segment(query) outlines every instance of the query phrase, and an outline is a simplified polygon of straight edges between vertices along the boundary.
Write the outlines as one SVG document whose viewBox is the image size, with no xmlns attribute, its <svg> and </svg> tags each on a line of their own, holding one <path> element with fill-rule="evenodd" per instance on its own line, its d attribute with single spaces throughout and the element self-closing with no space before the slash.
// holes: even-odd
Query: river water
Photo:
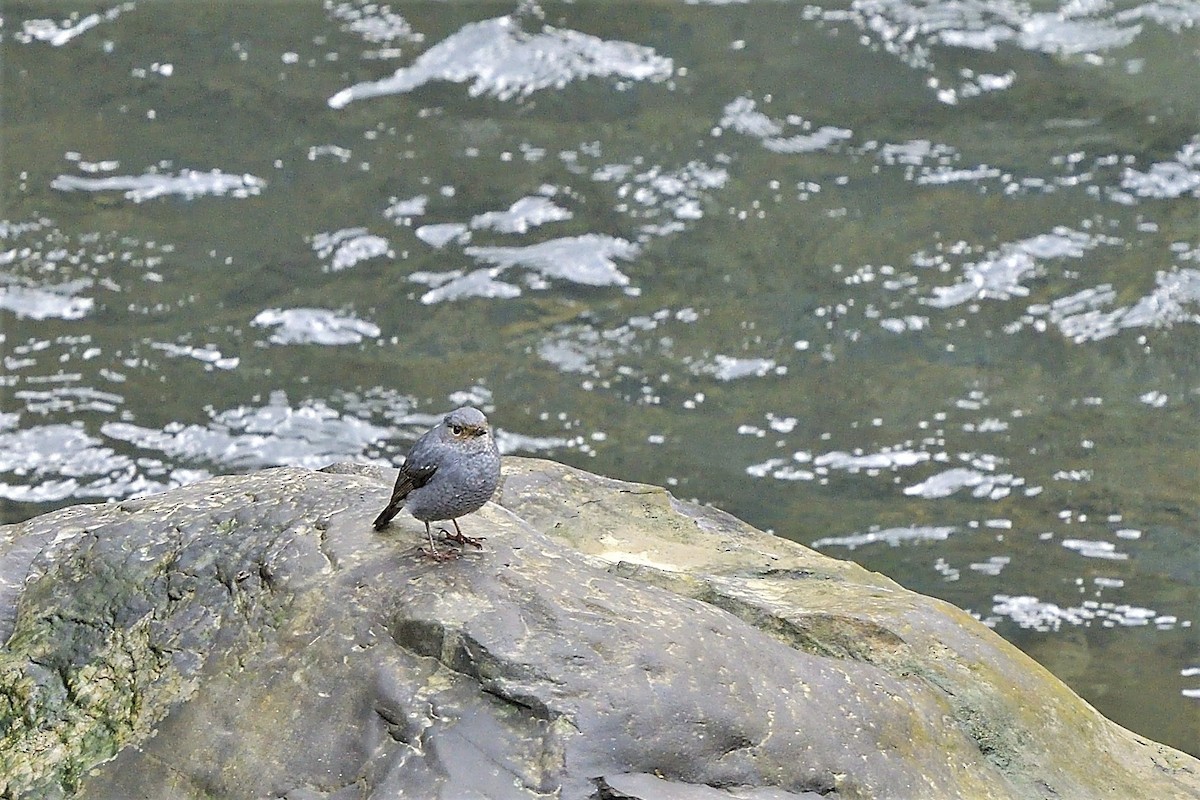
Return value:
<svg viewBox="0 0 1200 800">
<path fill-rule="evenodd" d="M 653 482 L 962 606 L 1050 668 L 1104 713 L 1136 731 L 1200 755 L 1200 2 L 1193 0 L 1026 2 L 859 0 L 836 3 L 373 4 L 360 2 L 4 4 L 2 36 L 0 307 L 4 361 L 0 413 L 0 495 L 5 523 L 67 505 L 148 493 L 215 475 L 289 463 L 317 468 L 335 460 L 392 463 L 444 409 L 470 401 L 491 413 L 506 452 L 549 457 L 622 478 Z"/>
</svg>

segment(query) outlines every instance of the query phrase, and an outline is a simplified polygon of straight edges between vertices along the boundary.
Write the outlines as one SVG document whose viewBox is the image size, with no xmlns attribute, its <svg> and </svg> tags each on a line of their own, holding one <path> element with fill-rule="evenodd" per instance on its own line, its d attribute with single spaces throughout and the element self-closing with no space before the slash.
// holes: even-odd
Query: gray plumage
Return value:
<svg viewBox="0 0 1200 800">
<path fill-rule="evenodd" d="M 373 523 L 376 530 L 384 529 L 403 507 L 425 524 L 432 555 L 441 559 L 430 532 L 430 522 L 449 520 L 454 524 L 456 535 L 450 538 L 460 543 L 480 546 L 478 540 L 464 536 L 458 526 L 457 518 L 478 510 L 490 499 L 499 482 L 501 459 L 487 417 L 474 407 L 461 407 L 446 414 L 442 421 L 418 439 L 411 448 L 401 468 L 390 501 Z"/>
</svg>

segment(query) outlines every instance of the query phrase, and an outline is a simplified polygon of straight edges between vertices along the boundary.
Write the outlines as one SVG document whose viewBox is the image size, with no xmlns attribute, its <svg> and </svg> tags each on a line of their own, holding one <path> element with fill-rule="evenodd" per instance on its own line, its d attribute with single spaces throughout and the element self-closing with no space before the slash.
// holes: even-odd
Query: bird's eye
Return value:
<svg viewBox="0 0 1200 800">
<path fill-rule="evenodd" d="M 463 432 L 463 426 L 456 424 L 451 425 L 451 432 L 456 436 L 461 436 Z"/>
</svg>

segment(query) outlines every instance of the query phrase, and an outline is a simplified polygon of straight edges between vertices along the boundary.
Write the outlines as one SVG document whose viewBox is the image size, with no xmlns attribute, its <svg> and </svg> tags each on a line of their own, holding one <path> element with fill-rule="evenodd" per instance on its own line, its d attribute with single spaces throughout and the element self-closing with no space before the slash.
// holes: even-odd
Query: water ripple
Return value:
<svg viewBox="0 0 1200 800">
<path fill-rule="evenodd" d="M 169 459 L 199 460 L 240 469 L 250 469 L 280 465 L 292 465 L 315 469 L 335 461 L 359 459 L 366 447 L 385 438 L 387 430 L 355 417 L 341 414 L 320 400 L 306 401 L 298 407 L 291 407 L 284 392 L 273 392 L 268 403 L 259 407 L 240 406 L 213 414 L 208 425 L 171 423 L 158 430 L 126 422 L 107 422 L 100 429 L 105 436 L 162 454 Z"/>
<path fill-rule="evenodd" d="M 526 233 L 531 229 L 548 223 L 572 219 L 572 212 L 557 205 L 548 198 L 541 196 L 529 196 L 518 199 L 507 210 L 486 212 L 473 217 L 470 224 L 474 230 L 491 230 L 502 233 Z"/>
<path fill-rule="evenodd" d="M 521 20 L 512 15 L 469 24 L 422 54 L 410 67 L 398 69 L 393 76 L 381 80 L 359 83 L 338 92 L 327 100 L 331 108 L 340 109 L 352 102 L 385 95 L 409 92 L 431 81 L 471 82 L 468 92 L 473 97 L 485 95 L 507 100 L 549 88 L 562 88 L 571 82 L 596 76 L 638 81 L 660 82 L 670 77 L 673 68 L 671 59 L 657 55 L 652 49 L 627 42 L 603 40 L 577 31 L 544 26 L 540 33 L 529 33 L 521 29 Z"/>
<path fill-rule="evenodd" d="M 616 260 L 632 260 L 640 250 L 637 245 L 620 238 L 605 235 L 587 234 L 581 236 L 561 238 L 526 246 L 481 246 L 464 248 L 464 254 L 494 266 L 465 274 L 445 273 L 446 280 L 421 296 L 421 303 L 430 304 L 469 297 L 512 297 L 520 294 L 519 287 L 496 279 L 503 273 L 518 266 L 531 270 L 535 278 L 557 278 L 588 286 L 627 286 L 631 280 L 617 268 Z M 429 283 L 437 280 L 436 274 L 409 277 Z M 534 280 L 531 288 L 545 288 L 545 283 Z"/>
<path fill-rule="evenodd" d="M 1013 488 L 1025 485 L 1025 479 L 1006 473 L 992 473 L 972 468 L 956 467 L 934 475 L 919 483 L 905 488 L 903 494 L 928 499 L 935 499 L 948 497 L 965 488 L 970 489 L 973 497 L 999 500 L 1009 495 Z"/>
<path fill-rule="evenodd" d="M 614 183 L 618 201 L 615 210 L 636 220 L 646 220 L 641 224 L 639 241 L 645 241 L 651 237 L 664 236 L 684 230 L 688 224 L 704 217 L 702 202 L 712 192 L 725 186 L 730 177 L 728 170 L 699 161 L 691 161 L 681 167 L 669 168 L 659 165 L 640 169 L 632 164 L 610 163 L 594 169 L 591 174 L 593 181 Z"/>
<path fill-rule="evenodd" d="M 151 347 L 162 352 L 171 357 L 190 357 L 205 364 L 206 369 L 214 369 L 228 370 L 235 369 L 240 363 L 240 357 L 234 356 L 226 356 L 213 345 L 196 346 L 183 344 L 151 342 Z"/>
<path fill-rule="evenodd" d="M 844 547 L 852 551 L 861 546 L 883 542 L 895 548 L 903 543 L 916 542 L 943 541 L 958 531 L 954 526 L 909 526 L 881 529 L 873 529 L 864 533 L 857 533 L 843 536 L 825 537 L 812 542 L 810 546 L 817 550 L 831 547 Z"/>
<path fill-rule="evenodd" d="M 1042 632 L 1057 631 L 1064 625 L 1083 627 L 1091 627 L 1093 623 L 1105 627 L 1136 627 L 1154 625 L 1160 629 L 1170 629 L 1181 623 L 1174 617 L 1160 614 L 1152 609 L 1133 605 L 1108 602 L 1087 601 L 1075 606 L 1060 606 L 1052 602 L 1044 601 L 1035 596 L 995 594 L 990 615 L 982 621 L 993 628 L 1001 619 L 1008 619 L 1020 627 Z M 1190 626 L 1190 622 L 1183 622 L 1184 627 Z"/>
<path fill-rule="evenodd" d="M 322 269 L 326 272 L 338 272 L 354 266 L 362 261 L 383 256 L 394 258 L 395 254 L 392 250 L 388 241 L 382 237 L 368 233 L 367 229 L 362 227 L 354 227 L 331 232 L 318 233 L 312 237 L 312 246 L 318 257 L 327 262 Z"/>
<path fill-rule="evenodd" d="M 17 317 L 38 320 L 54 319 L 75 320 L 85 318 L 93 309 L 95 302 L 92 298 L 73 296 L 77 291 L 92 286 L 91 281 L 82 280 L 51 287 L 34 287 L 14 285 L 0 286 L 0 308 L 14 313 Z"/>
<path fill-rule="evenodd" d="M 757 103 L 749 97 L 739 97 L 725 106 L 719 126 L 762 140 L 763 147 L 775 153 L 786 154 L 808 153 L 829 150 L 839 143 L 853 136 L 852 130 L 833 126 L 824 126 L 814 129 L 813 124 L 798 115 L 789 115 L 782 123 L 757 110 Z M 784 135 L 789 127 L 798 128 L 800 132 Z"/>
<path fill-rule="evenodd" d="M 100 440 L 86 433 L 81 424 L 65 424 L 53 423 L 0 432 L 0 474 L 13 477 L 16 481 L 0 480 L 0 498 L 18 502 L 40 503 L 57 502 L 72 497 L 109 497 L 109 488 L 123 481 L 127 486 L 135 482 L 140 471 L 131 459 L 102 444 Z M 144 488 L 161 488 L 161 484 L 145 481 Z"/>
<path fill-rule="evenodd" d="M 381 330 L 374 324 L 327 309 L 297 308 L 282 310 L 275 308 L 262 310 L 250 323 L 258 327 L 272 327 L 276 329 L 270 337 L 270 342 L 281 345 L 304 344 L 335 345 L 357 344 L 367 338 L 377 338 Z"/>
<path fill-rule="evenodd" d="M 1066 57 L 1100 58 L 1100 54 L 1130 46 L 1144 31 L 1144 20 L 1175 30 L 1193 26 L 1200 15 L 1200 6 L 1191 0 L 1141 4 L 1132 9 L 1114 9 L 1111 3 L 1065 2 L 1048 11 L 1010 0 L 991 2 L 975 0 L 947 3 L 915 3 L 908 0 L 854 0 L 848 9 L 806 8 L 806 16 L 821 20 L 824 25 L 849 22 L 863 31 L 864 38 L 913 68 L 938 74 L 927 82 L 940 101 L 949 104 L 985 91 L 1009 88 L 1014 83 L 1012 75 L 977 74 L 954 56 L 954 70 L 939 68 L 934 58 L 958 50 L 993 54 L 1005 45 L 1014 45 L 1028 51 Z"/>
<path fill-rule="evenodd" d="M 764 377 L 770 375 L 786 375 L 787 367 L 779 364 L 771 358 L 729 356 L 722 354 L 716 354 L 710 358 L 696 359 L 684 359 L 691 371 L 698 375 L 710 375 L 719 381 L 726 382 L 751 377 Z"/>
<path fill-rule="evenodd" d="M 1181 148 L 1174 160 L 1155 163 L 1145 172 L 1130 167 L 1126 168 L 1121 178 L 1122 191 L 1110 190 L 1109 195 L 1112 199 L 1131 205 L 1135 203 L 1133 197 L 1163 199 L 1171 199 L 1189 195 L 1200 199 L 1200 136 L 1196 136 Z"/>
<path fill-rule="evenodd" d="M 1045 317 L 1058 327 L 1062 333 L 1076 343 L 1102 340 L 1130 328 L 1167 328 L 1180 323 L 1200 324 L 1200 270 L 1188 268 L 1156 272 L 1154 290 L 1131 305 L 1107 309 L 1103 308 L 1117 297 L 1111 285 L 1105 284 L 1058 299 L 1049 304 L 1037 304 L 1029 306 L 1027 319 Z"/>
<path fill-rule="evenodd" d="M 394 45 L 403 42 L 422 42 L 425 36 L 414 31 L 409 23 L 399 14 L 386 5 L 381 6 L 373 2 L 365 3 L 356 3 L 348 2 L 325 2 L 325 7 L 330 17 L 342 23 L 341 30 L 357 35 L 367 42 L 374 44 Z"/>
<path fill-rule="evenodd" d="M 1116 246 L 1123 241 L 1114 237 L 1086 233 L 1059 226 L 1050 233 L 1042 234 L 1005 245 L 982 261 L 967 263 L 962 266 L 963 276 L 958 282 L 950 286 L 935 287 L 931 296 L 925 298 L 924 303 L 939 308 L 946 308 L 977 299 L 1007 299 L 1014 296 L 1026 296 L 1030 291 L 1022 282 L 1038 274 L 1040 262 L 1051 259 L 1080 258 L 1089 250 L 1102 245 Z"/>
<path fill-rule="evenodd" d="M 14 35 L 14 39 L 20 43 L 45 42 L 55 47 L 59 47 L 67 44 L 87 31 L 96 27 L 103 23 L 115 20 L 121 13 L 135 9 L 137 5 L 131 1 L 113 7 L 103 12 L 92 13 L 81 17 L 78 12 L 74 12 L 67 18 L 59 22 L 49 19 L 32 19 L 23 21 L 21 30 Z"/>
<path fill-rule="evenodd" d="M 79 191 L 93 192 L 120 191 L 125 198 L 137 203 L 170 195 L 178 195 L 188 199 L 209 195 L 216 196 L 228 195 L 237 198 L 246 198 L 259 194 L 266 185 L 266 181 L 251 174 L 234 175 L 221 172 L 215 169 L 207 172 L 185 168 L 174 175 L 149 172 L 139 175 L 112 176 L 96 178 L 67 175 L 60 175 L 51 181 L 50 187 L 65 192 Z"/>
</svg>

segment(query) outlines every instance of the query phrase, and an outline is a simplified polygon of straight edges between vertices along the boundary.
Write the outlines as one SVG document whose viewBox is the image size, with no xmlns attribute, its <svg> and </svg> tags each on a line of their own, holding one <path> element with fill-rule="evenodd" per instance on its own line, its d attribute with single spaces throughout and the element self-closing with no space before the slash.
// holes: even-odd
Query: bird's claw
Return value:
<svg viewBox="0 0 1200 800">
<path fill-rule="evenodd" d="M 457 559 L 461 556 L 461 551 L 457 549 L 437 550 L 430 547 L 422 547 L 419 552 L 426 557 L 438 563 L 443 563 Z"/>
<path fill-rule="evenodd" d="M 459 529 L 453 533 L 441 527 L 440 531 L 442 532 L 444 541 L 450 542 L 465 546 L 468 545 L 478 549 L 484 548 L 482 542 L 486 540 L 486 537 L 472 537 L 462 534 Z"/>
</svg>

